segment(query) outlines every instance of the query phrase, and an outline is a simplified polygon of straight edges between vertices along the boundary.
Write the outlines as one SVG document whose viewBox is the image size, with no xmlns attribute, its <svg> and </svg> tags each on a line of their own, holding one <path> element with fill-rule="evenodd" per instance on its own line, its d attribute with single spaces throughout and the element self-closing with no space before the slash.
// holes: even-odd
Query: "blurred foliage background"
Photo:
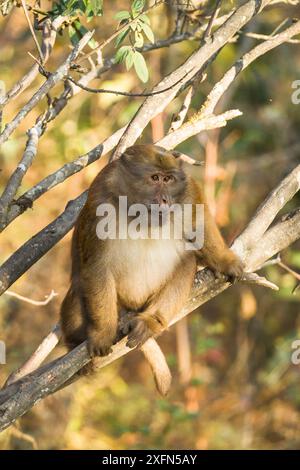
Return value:
<svg viewBox="0 0 300 470">
<path fill-rule="evenodd" d="M 299 293 L 291 294 L 298 281 L 280 265 L 265 267 L 264 274 L 281 288 L 277 293 L 258 286 L 236 285 L 191 314 L 186 323 L 172 328 L 159 339 L 173 373 L 173 383 L 170 395 L 162 400 L 157 394 L 150 371 L 140 352 L 132 352 L 89 379 L 84 379 L 39 403 L 14 426 L 0 435 L 1 449 L 181 449 L 296 449 L 300 447 L 300 397 L 299 392 L 300 366 L 291 365 L 291 343 L 300 336 Z M 185 142 L 179 148 L 198 159 L 207 161 L 202 174 L 197 168 L 195 176 L 205 180 L 210 204 L 228 242 L 243 229 L 264 197 L 299 160 L 300 152 L 299 132 L 300 120 L 299 107 L 291 103 L 292 82 L 300 78 L 299 44 L 284 44 L 258 60 L 238 77 L 233 91 L 226 96 L 226 105 L 242 110 L 244 116 L 229 122 L 226 128 L 202 134 Z M 53 289 L 59 294 L 45 307 L 37 307 L 4 294 L 0 300 L 0 338 L 7 344 L 7 364 L 0 366 L 0 382 L 29 355 L 58 319 L 59 306 L 68 287 L 70 263 L 70 233 L 15 283 L 11 290 L 33 299 L 42 299 Z M 128 122 L 142 102 L 142 98 L 126 98 L 113 95 L 91 95 L 83 91 L 74 97 L 40 140 L 38 155 L 22 184 L 22 192 L 65 163 L 86 152 Z M 6 229 L 2 236 L 0 258 L 1 263 L 23 243 L 60 213 L 68 201 L 86 188 L 107 160 L 102 159 L 50 191 Z M 37 54 L 22 8 L 14 7 L 10 14 L 0 19 L 0 62 L 1 78 L 8 89 L 26 72 L 33 62 L 27 51 Z M 241 53 L 256 44 L 257 40 L 241 35 L 237 40 L 227 45 L 209 68 L 206 80 L 197 87 L 189 114 L 197 110 L 213 85 Z M 187 41 L 144 54 L 149 72 L 148 89 L 183 61 L 198 45 L 197 41 Z M 41 102 L 26 118 L 0 151 L 0 187 L 1 191 L 21 156 L 26 138 L 25 133 L 46 104 Z M 145 88 L 132 67 L 128 72 L 123 63 L 115 66 L 92 86 L 138 92 Z M 86 26 L 95 29 L 94 39 L 101 42 L 117 28 L 116 12 L 129 9 L 131 1 L 104 1 L 104 15 L 93 18 Z M 284 18 L 300 15 L 300 8 L 280 3 L 265 11 L 247 28 L 250 32 L 270 34 Z M 165 112 L 154 119 L 143 135 L 142 142 L 156 141 L 167 130 L 173 114 L 180 109 L 181 95 L 171 103 Z M 173 10 L 164 4 L 148 13 L 156 40 L 168 37 L 174 24 Z M 46 68 L 54 71 L 71 48 L 67 32 L 59 37 Z M 6 108 L 4 123 L 11 120 L 32 94 L 32 86 Z M 283 261 L 295 271 L 300 270 L 299 242 L 282 254 Z M 113 42 L 105 50 L 105 57 L 113 57 L 115 50 Z M 289 208 L 299 206 L 299 195 L 289 204 Z M 33 84 L 35 89 L 45 80 L 40 75 Z M 222 2 L 225 10 L 238 2 Z M 41 1 L 41 8 L 48 8 L 53 2 Z M 62 344 L 55 352 L 56 357 L 64 352 Z"/>
</svg>

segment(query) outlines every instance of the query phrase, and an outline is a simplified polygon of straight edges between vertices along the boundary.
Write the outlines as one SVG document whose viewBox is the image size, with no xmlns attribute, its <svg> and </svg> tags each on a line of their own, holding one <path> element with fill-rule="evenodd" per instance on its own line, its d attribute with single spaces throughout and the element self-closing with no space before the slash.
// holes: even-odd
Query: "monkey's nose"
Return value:
<svg viewBox="0 0 300 470">
<path fill-rule="evenodd" d="M 155 202 L 157 204 L 162 208 L 166 208 L 170 206 L 170 201 L 167 195 L 159 195 L 154 199 L 156 199 Z"/>
</svg>

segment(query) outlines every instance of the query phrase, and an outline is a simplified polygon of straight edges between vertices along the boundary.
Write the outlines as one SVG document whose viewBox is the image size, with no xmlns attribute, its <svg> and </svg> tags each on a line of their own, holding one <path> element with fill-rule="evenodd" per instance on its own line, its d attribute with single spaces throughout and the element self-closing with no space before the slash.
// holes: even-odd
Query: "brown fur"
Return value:
<svg viewBox="0 0 300 470">
<path fill-rule="evenodd" d="M 72 245 L 72 269 L 71 286 L 63 302 L 61 310 L 61 321 L 64 338 L 69 350 L 86 339 L 91 356 L 108 354 L 118 337 L 118 324 L 122 335 L 127 334 L 129 347 L 141 346 L 149 337 L 159 335 L 173 317 L 181 310 L 188 298 L 196 270 L 196 256 L 200 257 L 202 262 L 216 273 L 222 273 L 231 277 L 239 277 L 243 271 L 241 262 L 225 243 L 209 211 L 201 187 L 182 170 L 182 163 L 172 153 L 152 145 L 136 145 L 127 150 L 120 159 L 106 166 L 95 179 L 90 188 L 88 198 L 75 227 Z M 99 204 L 110 202 L 116 206 L 120 195 L 128 196 L 128 204 L 137 203 L 180 203 L 205 204 L 204 246 L 199 253 L 183 250 L 182 240 L 98 240 L 96 233 L 96 210 Z M 158 181 L 153 181 L 152 175 L 159 175 Z"/>
</svg>

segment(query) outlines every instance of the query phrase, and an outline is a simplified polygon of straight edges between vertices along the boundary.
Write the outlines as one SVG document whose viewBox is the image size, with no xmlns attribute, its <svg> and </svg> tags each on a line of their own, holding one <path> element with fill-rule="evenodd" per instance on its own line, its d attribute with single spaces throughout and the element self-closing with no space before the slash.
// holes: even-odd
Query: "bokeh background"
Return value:
<svg viewBox="0 0 300 470">
<path fill-rule="evenodd" d="M 169 396 L 161 399 L 156 392 L 150 370 L 140 352 L 132 352 L 89 379 L 84 379 L 39 403 L 15 425 L 0 435 L 0 449 L 181 449 L 300 449 L 300 397 L 299 393 L 300 367 L 291 364 L 292 342 L 300 337 L 299 292 L 291 293 L 299 281 L 281 266 L 266 267 L 264 274 L 281 288 L 278 292 L 246 284 L 232 287 L 190 315 L 186 322 L 172 328 L 159 339 L 173 374 L 173 385 Z M 230 242 L 244 228 L 259 204 L 280 179 L 299 162 L 300 152 L 299 130 L 300 122 L 300 107 L 291 103 L 292 82 L 300 78 L 299 44 L 284 44 L 258 60 L 239 76 L 233 89 L 225 98 L 224 109 L 239 108 L 244 115 L 228 123 L 227 128 L 202 134 L 185 142 L 180 149 L 198 159 L 207 161 L 205 170 L 196 170 L 196 177 L 205 180 L 209 201 L 226 239 Z M 34 306 L 4 294 L 0 300 L 0 339 L 7 343 L 7 365 L 0 365 L 0 381 L 25 360 L 58 320 L 59 306 L 68 287 L 70 264 L 70 233 L 14 284 L 10 290 L 33 299 L 43 299 L 52 289 L 59 294 L 46 306 Z M 128 122 L 143 100 L 80 92 L 69 104 L 40 140 L 38 155 L 22 184 L 22 192 L 65 163 L 86 152 Z M 70 200 L 86 189 L 105 162 L 103 158 L 50 191 L 6 229 L 1 236 L 0 255 L 1 263 L 29 238 L 56 217 Z M 33 62 L 27 51 L 36 52 L 23 12 L 15 7 L 9 16 L 0 18 L 0 73 L 8 88 L 26 72 Z M 242 35 L 222 50 L 217 59 L 208 69 L 206 80 L 197 88 L 190 111 L 196 111 L 213 85 L 241 53 L 258 42 Z M 151 74 L 148 88 L 182 62 L 197 46 L 196 40 L 185 42 L 144 54 Z M 28 115 L 0 152 L 0 190 L 20 159 L 26 139 L 25 133 L 45 106 L 44 101 Z M 259 16 L 248 30 L 269 35 L 285 17 L 299 16 L 300 8 L 280 3 Z M 143 86 L 133 71 L 128 72 L 119 64 L 92 85 L 129 91 L 143 90 Z M 130 1 L 104 1 L 104 16 L 92 21 L 96 38 L 100 41 L 109 36 L 116 27 L 115 12 L 128 8 Z M 140 141 L 151 142 L 167 131 L 172 116 L 180 108 L 181 96 L 149 125 Z M 156 39 L 167 37 L 172 29 L 172 12 L 165 5 L 151 11 L 151 23 Z M 47 68 L 53 71 L 70 50 L 69 38 L 64 33 L 58 40 Z M 4 118 L 8 123 L 44 79 L 40 76 L 29 89 L 7 107 Z M 300 273 L 300 244 L 296 243 L 282 254 L 283 262 Z M 288 204 L 289 209 L 298 206 L 300 199 L 298 195 Z M 105 51 L 106 58 L 114 54 L 113 42 Z M 61 344 L 51 357 L 63 354 L 65 350 Z M 59 85 L 52 93 L 58 95 Z"/>
</svg>

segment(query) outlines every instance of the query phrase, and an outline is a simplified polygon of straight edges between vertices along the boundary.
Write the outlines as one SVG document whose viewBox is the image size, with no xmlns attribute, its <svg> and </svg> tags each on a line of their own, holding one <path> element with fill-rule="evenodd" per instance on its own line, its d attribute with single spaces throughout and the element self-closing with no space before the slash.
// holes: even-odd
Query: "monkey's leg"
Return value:
<svg viewBox="0 0 300 470">
<path fill-rule="evenodd" d="M 61 308 L 60 317 L 61 315 L 61 325 L 64 343 L 70 351 L 86 339 L 86 331 L 84 321 L 81 310 L 80 300 L 78 294 L 78 290 L 75 286 L 71 285 L 62 303 Z"/>
<path fill-rule="evenodd" d="M 88 348 L 91 356 L 103 356 L 109 354 L 112 346 L 116 338 L 118 322 L 117 299 L 116 289 L 114 280 L 111 274 L 107 271 L 99 273 L 99 269 L 97 270 L 90 269 L 88 270 L 82 270 L 81 276 L 82 298 L 82 304 L 83 314 L 86 316 Z"/>
<path fill-rule="evenodd" d="M 196 261 L 194 253 L 188 253 L 179 266 L 177 266 L 172 276 L 160 291 L 154 296 L 150 300 L 145 310 L 133 318 L 129 318 L 128 322 L 123 327 L 123 333 L 128 335 L 127 347 L 140 347 L 150 337 L 159 335 L 167 326 L 170 321 L 183 307 L 189 295 L 195 274 L 196 270 Z"/>
</svg>

